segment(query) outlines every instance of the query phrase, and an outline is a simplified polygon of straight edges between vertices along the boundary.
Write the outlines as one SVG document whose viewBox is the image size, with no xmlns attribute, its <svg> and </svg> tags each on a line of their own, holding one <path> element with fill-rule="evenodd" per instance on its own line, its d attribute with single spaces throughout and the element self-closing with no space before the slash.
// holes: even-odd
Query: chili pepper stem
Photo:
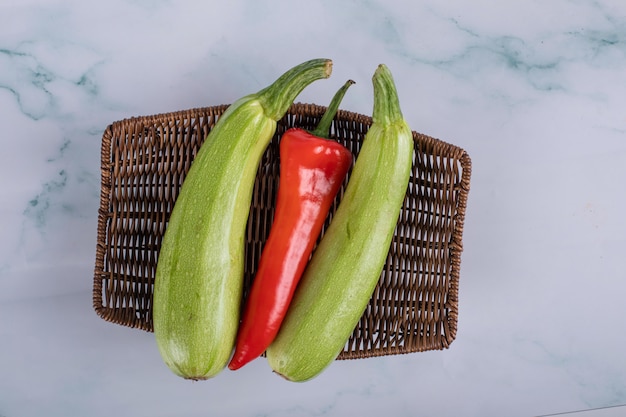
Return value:
<svg viewBox="0 0 626 417">
<path fill-rule="evenodd" d="M 349 87 L 356 83 L 352 80 L 348 80 L 335 94 L 321 119 L 314 131 L 309 132 L 318 137 L 324 138 L 328 138 L 331 124 L 336 115 L 340 104 Z"/>
</svg>

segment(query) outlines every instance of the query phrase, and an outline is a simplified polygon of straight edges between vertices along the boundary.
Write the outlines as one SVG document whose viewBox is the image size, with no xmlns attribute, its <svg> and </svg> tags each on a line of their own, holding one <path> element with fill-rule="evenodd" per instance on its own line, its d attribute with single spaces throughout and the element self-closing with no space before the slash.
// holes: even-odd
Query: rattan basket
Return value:
<svg viewBox="0 0 626 417">
<path fill-rule="evenodd" d="M 414 131 L 414 164 L 409 186 L 385 267 L 370 303 L 338 359 L 350 359 L 448 348 L 456 336 L 458 313 L 458 290 L 463 227 L 471 172 L 471 159 L 463 149 Z M 106 128 L 102 139 L 101 158 L 101 196 L 97 229 L 97 242 L 92 305 L 103 320 L 152 332 L 152 288 L 161 240 L 179 189 L 197 151 L 210 130 L 228 105 L 224 105 L 117 121 Z M 317 125 L 326 108 L 317 104 L 293 104 L 278 126 L 277 131 L 262 160 L 256 180 L 247 231 L 244 299 L 252 281 L 263 246 L 271 225 L 279 175 L 278 143 L 284 130 L 296 126 L 311 130 Z M 370 117 L 346 111 L 339 111 L 331 128 L 332 136 L 351 150 L 355 156 L 372 121 Z M 331 211 L 335 211 L 344 190 L 338 194 Z"/>
</svg>

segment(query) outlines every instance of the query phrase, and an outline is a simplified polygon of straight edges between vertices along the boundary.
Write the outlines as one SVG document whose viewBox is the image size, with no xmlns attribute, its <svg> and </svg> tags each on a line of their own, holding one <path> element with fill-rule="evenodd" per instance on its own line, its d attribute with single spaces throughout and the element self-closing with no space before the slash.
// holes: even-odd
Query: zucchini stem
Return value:
<svg viewBox="0 0 626 417">
<path fill-rule="evenodd" d="M 330 77 L 332 70 L 332 60 L 328 59 L 313 59 L 298 65 L 290 69 L 277 79 L 274 83 L 258 92 L 257 97 L 264 109 L 266 115 L 272 119 L 277 121 L 282 118 L 294 101 L 304 88 L 316 80 Z"/>
<path fill-rule="evenodd" d="M 372 118 L 374 123 L 379 123 L 382 125 L 387 125 L 402 121 L 403 117 L 400 106 L 396 88 L 391 72 L 386 65 L 380 64 L 376 70 L 372 79 L 374 86 L 374 106 Z"/>
</svg>

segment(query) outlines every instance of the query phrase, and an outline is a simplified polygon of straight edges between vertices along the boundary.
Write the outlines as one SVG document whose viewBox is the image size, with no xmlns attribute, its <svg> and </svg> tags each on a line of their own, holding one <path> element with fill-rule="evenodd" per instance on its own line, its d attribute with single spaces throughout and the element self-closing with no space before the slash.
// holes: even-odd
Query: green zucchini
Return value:
<svg viewBox="0 0 626 417">
<path fill-rule="evenodd" d="M 401 112 L 395 84 L 388 68 L 381 64 L 372 77 L 374 92 L 373 122 L 364 139 L 343 197 L 328 229 L 314 253 L 295 293 L 279 333 L 265 353 L 272 370 L 290 381 L 306 381 L 318 375 L 338 357 L 366 308 L 376 286 L 385 263 L 406 192 L 412 166 L 413 144 L 412 133 Z"/>
<path fill-rule="evenodd" d="M 176 374 L 186 379 L 201 380 L 214 376 L 225 367 L 233 350 L 238 326 L 243 284 L 245 230 L 249 213 L 254 182 L 260 160 L 275 132 L 278 120 L 283 117 L 298 94 L 313 81 L 329 77 L 332 70 L 332 60 L 316 59 L 301 64 L 289 70 L 265 89 L 237 100 L 222 115 L 199 150 L 185 179 L 168 222 L 158 257 L 153 296 L 153 326 L 158 349 L 165 364 Z"/>
</svg>

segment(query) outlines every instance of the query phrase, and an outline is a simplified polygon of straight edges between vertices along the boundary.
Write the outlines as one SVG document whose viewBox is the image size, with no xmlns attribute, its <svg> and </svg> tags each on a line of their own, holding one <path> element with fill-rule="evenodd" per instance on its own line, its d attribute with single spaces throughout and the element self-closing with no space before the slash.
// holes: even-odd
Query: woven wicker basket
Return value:
<svg viewBox="0 0 626 417">
<path fill-rule="evenodd" d="M 338 359 L 349 359 L 447 348 L 456 337 L 458 310 L 458 289 L 463 226 L 471 171 L 471 159 L 464 150 L 436 139 L 414 132 L 414 165 L 404 204 L 384 270 L 370 303 Z M 108 126 L 103 136 L 101 152 L 101 188 L 93 294 L 93 304 L 97 314 L 105 320 L 126 326 L 152 331 L 152 291 L 156 265 L 162 237 L 179 189 L 197 151 L 210 130 L 227 106 L 223 105 L 118 121 Z M 247 231 L 244 299 L 252 281 L 263 246 L 271 225 L 279 175 L 278 142 L 286 129 L 296 126 L 313 130 L 327 108 L 311 104 L 294 104 L 278 125 L 277 131 L 262 160 L 256 180 Z M 370 117 L 339 110 L 332 127 L 332 136 L 357 155 L 364 137 L 372 121 Z M 331 210 L 335 210 L 344 192 L 340 191 Z"/>
</svg>

